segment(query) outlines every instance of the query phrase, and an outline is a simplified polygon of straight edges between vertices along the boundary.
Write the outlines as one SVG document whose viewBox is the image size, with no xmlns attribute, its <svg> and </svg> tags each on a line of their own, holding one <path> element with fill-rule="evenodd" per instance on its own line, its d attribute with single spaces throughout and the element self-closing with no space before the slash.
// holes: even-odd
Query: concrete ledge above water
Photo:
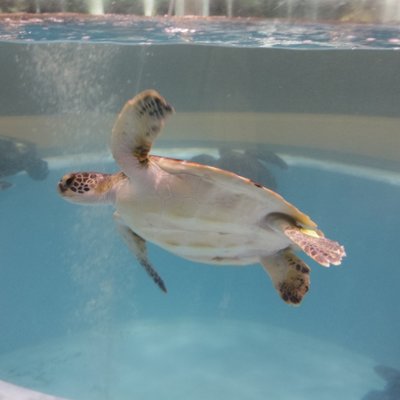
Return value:
<svg viewBox="0 0 400 400">
<path fill-rule="evenodd" d="M 242 143 L 257 144 L 264 144 L 272 148 L 281 146 L 306 151 L 326 151 L 349 157 L 356 156 L 374 158 L 389 162 L 400 162 L 400 118 L 359 116 L 277 113 L 185 113 L 178 113 L 170 118 L 163 133 L 157 142 L 158 146 L 171 145 L 179 147 L 189 146 L 198 143 L 212 147 L 217 146 L 222 143 L 240 147 Z M 42 154 L 49 155 L 107 150 L 111 131 L 116 115 L 112 114 L 87 113 L 78 115 L 65 115 L 0 117 L 0 134 L 31 141 L 37 144 Z"/>
</svg>

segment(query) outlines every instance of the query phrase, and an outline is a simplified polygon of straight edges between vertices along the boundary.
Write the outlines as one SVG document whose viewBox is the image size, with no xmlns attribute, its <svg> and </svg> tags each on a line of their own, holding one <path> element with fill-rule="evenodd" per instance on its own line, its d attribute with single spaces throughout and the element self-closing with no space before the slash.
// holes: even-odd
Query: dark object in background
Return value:
<svg viewBox="0 0 400 400">
<path fill-rule="evenodd" d="M 0 135 L 0 190 L 5 190 L 13 185 L 7 181 L 3 181 L 1 178 L 14 175 L 20 172 L 25 171 L 33 180 L 44 180 L 48 174 L 48 167 L 47 162 L 38 157 L 35 144 L 28 141 L 12 138 Z"/>
<path fill-rule="evenodd" d="M 383 390 L 373 390 L 367 393 L 361 400 L 400 400 L 400 371 L 393 368 L 381 365 L 377 365 L 374 369 L 377 374 L 386 381 L 386 385 Z"/>
<path fill-rule="evenodd" d="M 272 164 L 286 170 L 288 167 L 285 161 L 273 152 L 264 149 L 254 148 L 250 148 L 243 150 L 238 150 L 226 147 L 222 147 L 218 149 L 220 157 L 218 159 L 208 154 L 201 154 L 194 157 L 190 160 L 201 164 L 213 166 L 230 171 L 247 178 L 268 188 L 274 190 L 277 188 L 277 183 L 274 177 L 268 169 L 266 164 Z"/>
</svg>

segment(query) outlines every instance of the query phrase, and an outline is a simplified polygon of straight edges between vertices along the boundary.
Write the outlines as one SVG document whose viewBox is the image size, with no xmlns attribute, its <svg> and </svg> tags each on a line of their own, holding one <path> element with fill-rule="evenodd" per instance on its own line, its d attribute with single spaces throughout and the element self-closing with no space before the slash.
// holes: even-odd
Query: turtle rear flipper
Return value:
<svg viewBox="0 0 400 400">
<path fill-rule="evenodd" d="M 304 251 L 309 256 L 321 265 L 327 267 L 331 265 L 340 265 L 342 258 L 346 255 L 343 247 L 339 243 L 326 238 L 319 232 L 293 226 L 284 229 L 285 235 Z"/>
<path fill-rule="evenodd" d="M 324 236 L 323 232 L 313 227 L 310 229 L 300 226 L 291 218 L 278 213 L 274 213 L 267 217 L 267 222 L 270 227 L 281 232 L 310 257 L 322 266 L 328 267 L 331 265 L 340 265 L 342 259 L 346 254 L 343 246 L 337 242 L 329 239 Z"/>
<path fill-rule="evenodd" d="M 299 258 L 293 253 L 291 249 L 285 249 L 271 256 L 262 258 L 261 263 L 273 282 L 274 286 L 284 301 L 289 304 L 294 305 L 299 305 L 301 302 L 304 296 L 308 291 L 310 286 L 310 268 Z"/>
<path fill-rule="evenodd" d="M 162 278 L 161 278 L 148 259 L 147 252 L 147 248 L 146 241 L 142 237 L 138 235 L 122 222 L 121 218 L 118 213 L 114 213 L 114 218 L 119 232 L 131 251 L 134 253 L 141 266 L 143 266 L 147 273 L 161 290 L 166 293 L 167 289 Z"/>
</svg>

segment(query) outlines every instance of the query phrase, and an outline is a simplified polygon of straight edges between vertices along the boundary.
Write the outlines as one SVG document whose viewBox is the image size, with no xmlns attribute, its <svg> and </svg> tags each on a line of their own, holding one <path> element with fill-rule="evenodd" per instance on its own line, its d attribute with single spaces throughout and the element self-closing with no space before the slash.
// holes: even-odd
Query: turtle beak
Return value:
<svg viewBox="0 0 400 400">
<path fill-rule="evenodd" d="M 58 184 L 57 188 L 59 193 L 62 194 L 67 190 L 67 187 L 61 179 L 60 182 Z"/>
<path fill-rule="evenodd" d="M 174 109 L 170 104 L 166 103 L 165 106 L 165 110 L 166 114 L 171 114 L 175 113 L 175 110 Z"/>
<path fill-rule="evenodd" d="M 62 194 L 66 192 L 68 188 L 64 183 L 63 181 L 59 181 L 57 187 L 58 193 Z"/>
<path fill-rule="evenodd" d="M 57 187 L 59 193 L 62 194 L 66 192 L 71 186 L 71 185 L 73 182 L 73 175 L 71 174 L 67 175 L 60 179 L 60 180 Z"/>
</svg>

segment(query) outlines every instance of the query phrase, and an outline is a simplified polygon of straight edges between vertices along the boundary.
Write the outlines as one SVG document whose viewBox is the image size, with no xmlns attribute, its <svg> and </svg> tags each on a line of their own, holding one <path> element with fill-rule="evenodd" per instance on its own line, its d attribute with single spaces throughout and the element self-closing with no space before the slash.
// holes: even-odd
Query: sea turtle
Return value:
<svg viewBox="0 0 400 400">
<path fill-rule="evenodd" d="M 373 390 L 367 393 L 361 400 L 400 400 L 400 371 L 396 369 L 386 366 L 381 365 L 377 365 L 374 369 L 377 374 L 386 381 L 385 389 L 381 390 Z"/>
<path fill-rule="evenodd" d="M 272 164 L 282 169 L 287 169 L 288 167 L 285 161 L 275 153 L 265 148 L 248 147 L 244 149 L 237 149 L 225 146 L 220 146 L 218 150 L 219 157 L 217 158 L 209 154 L 199 154 L 191 158 L 191 161 L 206 165 L 214 166 L 224 170 L 228 170 L 242 176 L 244 176 L 269 188 L 274 190 L 278 187 L 276 180 L 265 164 Z"/>
<path fill-rule="evenodd" d="M 38 157 L 35 144 L 25 140 L 16 139 L 0 135 L 0 190 L 6 189 L 12 186 L 12 184 L 1 179 L 1 178 L 14 175 L 19 172 L 24 171 L 34 180 L 42 180 L 46 178 L 48 174 L 48 167 L 47 162 Z"/>
<path fill-rule="evenodd" d="M 122 236 L 141 264 L 161 289 L 166 292 L 166 285 L 151 264 L 147 256 L 146 241 L 150 241 L 171 252 L 186 259 L 209 264 L 230 265 L 246 265 L 260 262 L 270 276 L 276 289 L 284 301 L 291 304 L 299 304 L 309 288 L 309 267 L 293 253 L 297 249 L 301 249 L 322 266 L 339 265 L 345 253 L 343 246 L 326 238 L 311 219 L 274 192 L 248 179 L 224 170 L 187 161 L 149 155 L 153 143 L 163 127 L 166 117 L 173 113 L 173 108 L 155 90 L 146 90 L 127 102 L 116 120 L 112 132 L 111 145 L 112 155 L 123 171 L 113 174 L 90 172 L 76 172 L 65 175 L 58 184 L 58 191 L 64 199 L 77 203 L 94 204 L 112 204 L 116 207 L 115 220 Z"/>
</svg>

